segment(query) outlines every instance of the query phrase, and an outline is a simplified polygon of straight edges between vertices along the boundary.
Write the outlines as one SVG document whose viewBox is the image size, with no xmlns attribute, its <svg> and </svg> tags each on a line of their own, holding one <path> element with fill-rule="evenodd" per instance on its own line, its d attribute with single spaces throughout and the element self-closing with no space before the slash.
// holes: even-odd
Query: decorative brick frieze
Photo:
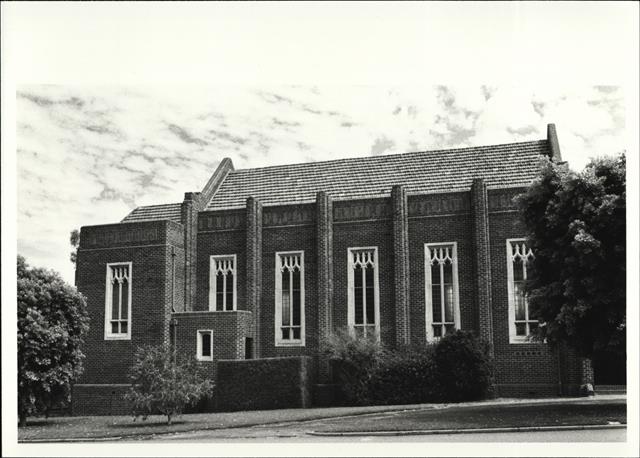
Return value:
<svg viewBox="0 0 640 458">
<path fill-rule="evenodd" d="M 333 268 L 333 213 L 331 197 L 325 192 L 321 191 L 316 194 L 316 217 L 317 263 L 318 318 L 319 348 L 324 349 L 326 340 L 332 332 Z M 320 380 L 324 383 L 331 380 L 330 365 L 328 361 L 322 361 L 318 368 Z"/>
<path fill-rule="evenodd" d="M 470 197 L 468 192 L 458 192 L 456 193 L 408 196 L 408 217 L 414 217 L 455 214 L 462 214 L 470 212 Z"/>
<path fill-rule="evenodd" d="M 525 191 L 525 188 L 508 188 L 506 189 L 487 190 L 488 202 L 488 208 L 489 212 L 512 211 L 518 210 L 514 201 L 514 197 Z"/>
<path fill-rule="evenodd" d="M 198 232 L 216 231 L 237 230 L 244 229 L 245 216 L 246 216 L 244 208 L 243 210 L 218 211 L 214 212 L 203 212 L 199 214 L 198 221 Z"/>
<path fill-rule="evenodd" d="M 472 184 L 473 232 L 477 295 L 478 313 L 478 317 L 480 336 L 493 346 L 492 304 L 490 247 L 488 214 L 487 190 L 483 179 L 474 179 Z"/>
<path fill-rule="evenodd" d="M 151 228 L 128 230 L 120 228 L 122 230 L 105 232 L 83 237 L 86 241 L 86 247 L 104 247 L 118 245 L 123 245 L 133 243 L 146 243 L 159 242 L 160 240 L 158 228 L 155 227 Z"/>
<path fill-rule="evenodd" d="M 181 238 L 182 225 L 168 220 L 154 221 L 112 224 L 106 225 L 86 226 L 82 228 L 80 240 L 80 249 L 91 249 L 133 246 L 156 245 L 169 243 L 178 246 L 183 246 L 182 240 L 176 240 Z"/>
<path fill-rule="evenodd" d="M 315 215 L 313 205 L 293 205 L 289 206 L 285 206 L 263 207 L 263 226 L 265 227 L 314 224 Z"/>
<path fill-rule="evenodd" d="M 396 344 L 400 346 L 410 344 L 409 293 L 409 257 L 407 195 L 405 187 L 397 185 L 392 187 L 391 197 L 393 212 L 393 232 L 394 262 L 395 272 L 394 276 L 395 294 L 395 313 L 396 335 Z"/>
<path fill-rule="evenodd" d="M 334 222 L 339 222 L 365 220 L 371 220 L 388 219 L 392 217 L 392 209 L 389 199 L 368 199 L 370 200 L 352 201 L 335 201 L 333 205 L 333 218 Z"/>
<path fill-rule="evenodd" d="M 261 307 L 262 259 L 262 205 L 254 197 L 248 197 L 246 203 L 246 291 L 245 296 L 247 303 L 247 309 L 253 313 L 256 325 L 254 344 L 256 357 L 260 357 L 261 353 L 261 311 Z"/>
</svg>

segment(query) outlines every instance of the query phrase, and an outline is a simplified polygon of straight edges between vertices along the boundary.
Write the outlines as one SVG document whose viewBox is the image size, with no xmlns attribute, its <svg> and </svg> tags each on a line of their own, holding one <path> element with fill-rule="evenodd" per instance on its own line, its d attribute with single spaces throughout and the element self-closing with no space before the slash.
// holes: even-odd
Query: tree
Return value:
<svg viewBox="0 0 640 458">
<path fill-rule="evenodd" d="M 70 236 L 70 243 L 73 249 L 70 254 L 70 261 L 75 265 L 77 261 L 77 252 L 79 247 L 80 239 L 80 231 L 77 229 L 75 229 L 71 231 Z"/>
<path fill-rule="evenodd" d="M 576 173 L 564 165 L 545 160 L 540 175 L 524 194 L 520 195 L 517 200 L 523 220 L 528 230 L 528 242 L 535 256 L 529 267 L 526 288 L 530 313 L 539 319 L 540 324 L 535 338 L 546 339 L 553 346 L 563 341 L 587 358 L 602 350 L 624 352 L 626 336 L 626 247 L 625 243 L 626 203 L 625 155 L 592 160 L 581 173 Z"/>
<path fill-rule="evenodd" d="M 82 361 L 84 356 L 80 349 L 89 324 L 85 298 L 73 287 L 69 285 L 54 271 L 40 268 L 30 268 L 22 256 L 17 257 L 18 351 L 18 410 L 20 425 L 25 427 L 27 416 L 47 412 L 54 406 L 70 401 L 71 383 L 82 373 Z"/>
<path fill-rule="evenodd" d="M 182 413 L 185 406 L 192 404 L 210 393 L 213 388 L 212 382 L 204 377 L 200 372 L 198 364 L 194 359 L 176 353 L 175 349 L 170 351 L 164 345 L 139 347 L 136 352 L 134 363 L 129 372 L 129 376 L 132 386 L 124 398 L 131 403 L 132 412 L 135 417 L 141 416 L 145 421 L 149 414 L 160 413 L 167 416 L 167 424 L 171 424 L 173 417 Z"/>
</svg>

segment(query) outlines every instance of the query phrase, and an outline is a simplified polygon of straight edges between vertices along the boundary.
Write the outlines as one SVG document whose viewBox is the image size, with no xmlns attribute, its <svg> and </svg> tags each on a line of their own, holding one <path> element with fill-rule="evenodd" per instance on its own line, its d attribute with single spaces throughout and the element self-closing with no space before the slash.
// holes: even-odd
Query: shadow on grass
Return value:
<svg viewBox="0 0 640 458">
<path fill-rule="evenodd" d="M 45 419 L 40 419 L 42 420 L 28 420 L 27 423 L 26 428 L 33 427 L 44 426 L 48 426 L 52 424 L 49 420 Z"/>
<path fill-rule="evenodd" d="M 132 421 L 129 423 L 122 423 L 106 425 L 109 428 L 141 428 L 148 427 L 146 428 L 161 427 L 171 427 L 179 425 L 187 424 L 193 422 L 183 421 L 172 421 L 171 425 L 168 425 L 166 421 L 159 421 L 147 422 L 143 420 L 136 421 Z"/>
</svg>

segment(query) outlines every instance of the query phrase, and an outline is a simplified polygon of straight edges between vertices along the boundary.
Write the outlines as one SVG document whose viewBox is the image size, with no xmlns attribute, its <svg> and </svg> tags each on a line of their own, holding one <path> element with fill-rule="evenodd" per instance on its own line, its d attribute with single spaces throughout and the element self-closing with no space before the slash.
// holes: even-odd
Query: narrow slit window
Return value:
<svg viewBox="0 0 640 458">
<path fill-rule="evenodd" d="M 349 287 L 349 295 L 348 300 L 349 304 L 348 323 L 350 331 L 355 336 L 379 338 L 379 330 L 378 273 L 377 248 L 352 248 L 348 249 L 349 263 L 348 279 Z"/>
<path fill-rule="evenodd" d="M 427 327 L 426 332 L 427 340 L 438 339 L 460 328 L 458 286 L 457 259 L 457 243 L 445 243 L 443 244 L 425 244 L 426 322 Z"/>
<path fill-rule="evenodd" d="M 107 264 L 106 304 L 105 321 L 105 338 L 110 339 L 130 339 L 130 327 L 131 315 L 132 264 L 130 263 L 111 263 Z"/>
<path fill-rule="evenodd" d="M 304 346 L 304 252 L 285 252 L 276 254 L 276 269 L 275 278 L 276 282 L 275 307 L 275 327 L 276 345 L 281 346 L 289 345 L 298 346 Z"/>
<path fill-rule="evenodd" d="M 236 298 L 237 281 L 236 266 L 236 255 L 211 256 L 210 263 L 210 282 L 209 305 L 209 310 L 214 311 L 229 311 L 236 310 L 237 299 Z"/>
<path fill-rule="evenodd" d="M 530 316 L 528 304 L 524 289 L 527 278 L 527 266 L 532 261 L 534 256 L 532 251 L 527 245 L 525 239 L 513 239 L 507 241 L 507 261 L 508 283 L 509 307 L 509 334 L 511 343 L 525 342 L 538 325 L 538 320 L 534 319 Z"/>
</svg>

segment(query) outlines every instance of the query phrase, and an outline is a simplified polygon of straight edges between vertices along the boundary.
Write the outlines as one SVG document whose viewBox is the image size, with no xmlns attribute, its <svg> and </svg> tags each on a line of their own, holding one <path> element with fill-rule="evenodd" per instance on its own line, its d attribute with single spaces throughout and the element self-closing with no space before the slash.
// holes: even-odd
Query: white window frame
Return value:
<svg viewBox="0 0 640 458">
<path fill-rule="evenodd" d="M 213 361 L 213 330 L 209 329 L 201 329 L 197 330 L 196 337 L 197 341 L 196 358 L 199 361 Z M 210 335 L 210 356 L 202 356 L 202 335 L 206 333 Z"/>
<path fill-rule="evenodd" d="M 131 340 L 132 322 L 132 288 L 133 284 L 132 277 L 132 262 L 114 262 L 112 263 L 107 263 L 106 268 L 105 293 L 105 311 L 104 334 L 105 340 Z M 111 320 L 112 312 L 111 308 L 112 304 L 112 290 L 111 286 L 112 274 L 112 267 L 116 267 L 119 266 L 128 266 L 128 304 L 127 327 L 127 333 L 119 333 L 115 334 L 111 332 Z"/>
<path fill-rule="evenodd" d="M 224 285 L 223 304 L 220 304 L 220 310 L 218 310 L 217 297 L 217 291 L 216 272 L 217 274 L 216 263 L 219 260 L 226 260 L 231 259 L 233 264 L 233 301 L 232 308 L 225 310 L 228 311 L 232 310 L 237 311 L 237 274 L 238 270 L 237 265 L 237 258 L 236 254 L 229 254 L 225 255 L 211 255 L 210 258 L 209 293 L 209 311 L 225 311 L 224 305 L 226 305 L 227 296 L 226 291 L 226 279 Z"/>
<path fill-rule="evenodd" d="M 459 283 L 458 274 L 458 265 L 457 242 L 440 242 L 436 243 L 424 243 L 425 269 L 425 310 L 426 338 L 428 342 L 440 340 L 440 337 L 434 337 L 433 326 L 432 282 L 431 249 L 441 247 L 451 247 L 452 267 L 454 302 L 454 326 L 456 330 L 460 329 Z"/>
<path fill-rule="evenodd" d="M 380 342 L 380 316 L 379 293 L 379 269 L 378 246 L 369 246 L 367 247 L 349 247 L 347 250 L 348 286 L 347 290 L 348 300 L 348 328 L 350 336 L 355 336 L 355 328 L 354 279 L 354 271 L 353 252 L 363 250 L 373 250 L 374 264 L 374 311 L 375 333 L 376 340 Z"/>
<path fill-rule="evenodd" d="M 532 343 L 536 343 L 530 339 L 530 332 L 523 336 L 518 336 L 516 332 L 515 308 L 514 287 L 513 289 L 514 276 L 511 244 L 513 243 L 527 242 L 525 238 L 511 238 L 506 240 L 507 279 L 508 303 L 509 337 L 509 344 Z M 536 321 L 534 320 L 529 320 L 529 308 L 527 300 L 525 296 L 525 313 L 526 329 L 529 330 L 528 323 L 530 321 Z M 525 268 L 524 277 L 525 282 L 527 277 Z"/>
<path fill-rule="evenodd" d="M 275 318 L 274 322 L 275 326 L 275 346 L 282 347 L 301 346 L 305 346 L 305 285 L 304 278 L 305 274 L 304 259 L 304 251 L 299 250 L 297 251 L 284 251 L 275 253 Z M 300 305 L 301 309 L 300 314 L 300 339 L 282 339 L 281 335 L 282 319 L 282 309 L 281 307 L 282 293 L 281 256 L 287 255 L 300 255 L 300 287 L 301 301 Z"/>
</svg>

